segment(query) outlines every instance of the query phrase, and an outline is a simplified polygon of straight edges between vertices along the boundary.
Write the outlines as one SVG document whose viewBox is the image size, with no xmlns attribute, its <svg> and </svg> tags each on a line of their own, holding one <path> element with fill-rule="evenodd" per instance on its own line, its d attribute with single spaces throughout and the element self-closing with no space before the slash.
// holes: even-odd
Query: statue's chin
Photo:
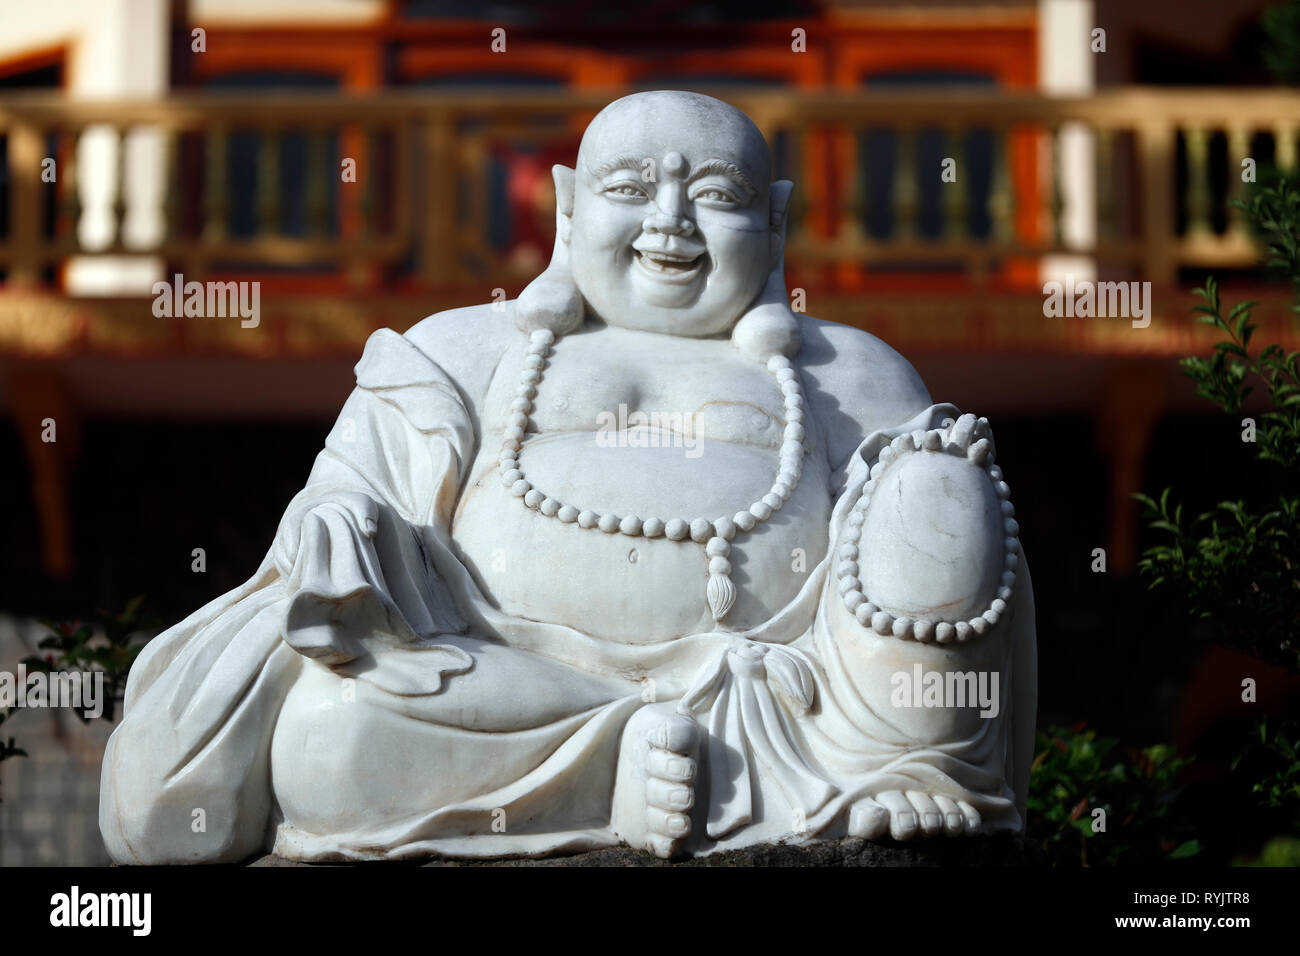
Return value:
<svg viewBox="0 0 1300 956">
<path fill-rule="evenodd" d="M 682 337 L 705 338 L 729 332 L 739 317 L 735 315 L 720 318 L 712 317 L 699 318 L 691 314 L 690 310 L 674 310 L 648 307 L 614 310 L 608 315 L 593 310 L 589 313 L 595 315 L 610 326 L 639 331 L 653 332 Z"/>
<path fill-rule="evenodd" d="M 635 287 L 630 295 L 616 297 L 583 295 L 587 314 L 615 327 L 686 337 L 702 338 L 729 333 L 744 311 L 743 305 L 728 304 L 724 309 L 715 304 L 705 307 L 700 304 L 698 292 L 674 297 L 655 289 L 656 295 L 644 294 L 642 289 Z"/>
</svg>

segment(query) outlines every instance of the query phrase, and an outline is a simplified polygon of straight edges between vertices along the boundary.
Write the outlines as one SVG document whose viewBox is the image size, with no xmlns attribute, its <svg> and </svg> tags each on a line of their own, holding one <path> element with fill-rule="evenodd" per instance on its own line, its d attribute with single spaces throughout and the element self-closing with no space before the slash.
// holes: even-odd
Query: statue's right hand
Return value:
<svg viewBox="0 0 1300 956">
<path fill-rule="evenodd" d="M 362 654 L 361 639 L 384 634 L 404 643 L 415 637 L 387 590 L 376 545 L 380 517 L 378 503 L 363 494 L 348 494 L 321 501 L 304 510 L 296 523 L 292 554 L 287 552 L 291 539 L 276 543 L 285 545 L 282 569 L 291 592 L 286 607 L 285 640 L 301 654 L 331 665 L 346 662 Z"/>
<path fill-rule="evenodd" d="M 304 527 L 316 527 L 331 515 L 340 516 L 352 523 L 363 538 L 373 541 L 378 531 L 379 505 L 371 496 L 358 492 L 338 492 L 326 498 L 290 506 L 281 520 L 273 546 L 274 558 L 281 573 L 286 576 L 291 575 L 300 558 L 304 540 Z"/>
</svg>

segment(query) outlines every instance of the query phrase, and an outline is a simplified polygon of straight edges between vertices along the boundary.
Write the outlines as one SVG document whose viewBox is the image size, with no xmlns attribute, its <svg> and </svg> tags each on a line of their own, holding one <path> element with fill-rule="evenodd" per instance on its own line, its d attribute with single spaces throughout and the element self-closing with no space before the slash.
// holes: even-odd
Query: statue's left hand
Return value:
<svg viewBox="0 0 1300 956">
<path fill-rule="evenodd" d="M 840 544 L 839 588 L 846 610 L 879 634 L 936 643 L 964 642 L 995 627 L 1009 606 L 1019 554 L 1018 526 L 1001 471 L 994 463 L 993 437 L 987 421 L 966 413 L 939 428 L 899 435 L 878 453 Z"/>
</svg>

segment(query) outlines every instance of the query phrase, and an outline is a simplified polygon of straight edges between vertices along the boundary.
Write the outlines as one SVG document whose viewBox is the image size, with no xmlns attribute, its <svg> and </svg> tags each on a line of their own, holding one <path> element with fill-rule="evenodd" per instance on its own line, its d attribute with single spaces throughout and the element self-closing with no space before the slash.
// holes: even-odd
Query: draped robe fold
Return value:
<svg viewBox="0 0 1300 956">
<path fill-rule="evenodd" d="M 451 533 L 452 514 L 477 444 L 474 423 L 455 385 L 435 361 L 404 337 L 385 329 L 372 335 L 357 369 L 357 382 L 303 490 L 290 502 L 268 555 L 247 583 L 214 600 L 149 643 L 132 668 L 122 722 L 109 740 L 102 772 L 100 824 L 111 857 L 125 863 L 238 861 L 268 849 L 299 860 L 396 859 L 435 854 L 489 856 L 593 849 L 619 843 L 609 813 L 622 731 L 651 680 L 658 700 L 676 700 L 706 728 L 701 778 L 710 850 L 771 839 L 842 835 L 854 801 L 885 790 L 960 791 L 992 829 L 1020 826 L 1028 759 L 1023 728 L 1032 728 L 1033 695 L 1002 682 L 1001 719 L 985 721 L 970 738 L 934 746 L 911 738 L 862 696 L 841 659 L 845 643 L 863 638 L 861 628 L 843 613 L 830 569 L 838 535 L 880 448 L 898 434 L 934 427 L 957 410 L 941 404 L 865 439 L 851 458 L 832 512 L 829 555 L 811 569 L 797 597 L 765 623 L 744 632 L 708 631 L 654 644 L 622 645 L 573 628 L 516 617 L 485 599 L 457 552 Z M 1013 631 L 1002 673 L 1033 671 L 1033 600 L 1026 569 L 1008 620 Z"/>
</svg>

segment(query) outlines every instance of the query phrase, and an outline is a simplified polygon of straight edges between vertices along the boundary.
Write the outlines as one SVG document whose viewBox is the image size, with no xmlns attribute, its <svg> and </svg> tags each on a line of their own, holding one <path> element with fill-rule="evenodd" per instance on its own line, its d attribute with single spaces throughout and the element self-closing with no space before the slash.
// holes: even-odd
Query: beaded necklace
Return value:
<svg viewBox="0 0 1300 956">
<path fill-rule="evenodd" d="M 804 398 L 797 373 L 788 357 L 778 353 L 765 363 L 783 392 L 785 421 L 778 472 L 769 492 L 744 510 L 711 520 L 701 517 L 694 519 L 622 516 L 583 509 L 543 493 L 525 477 L 519 457 L 530 424 L 539 385 L 556 337 L 550 330 L 532 331 L 518 387 L 505 426 L 499 462 L 502 483 L 529 508 L 565 523 L 576 523 L 579 527 L 630 536 L 665 537 L 676 542 L 689 539 L 704 546 L 708 562 L 707 601 L 715 622 L 725 618 L 735 603 L 737 591 L 731 579 L 730 542 L 738 532 L 749 532 L 783 506 L 799 483 L 805 451 Z"/>
</svg>

